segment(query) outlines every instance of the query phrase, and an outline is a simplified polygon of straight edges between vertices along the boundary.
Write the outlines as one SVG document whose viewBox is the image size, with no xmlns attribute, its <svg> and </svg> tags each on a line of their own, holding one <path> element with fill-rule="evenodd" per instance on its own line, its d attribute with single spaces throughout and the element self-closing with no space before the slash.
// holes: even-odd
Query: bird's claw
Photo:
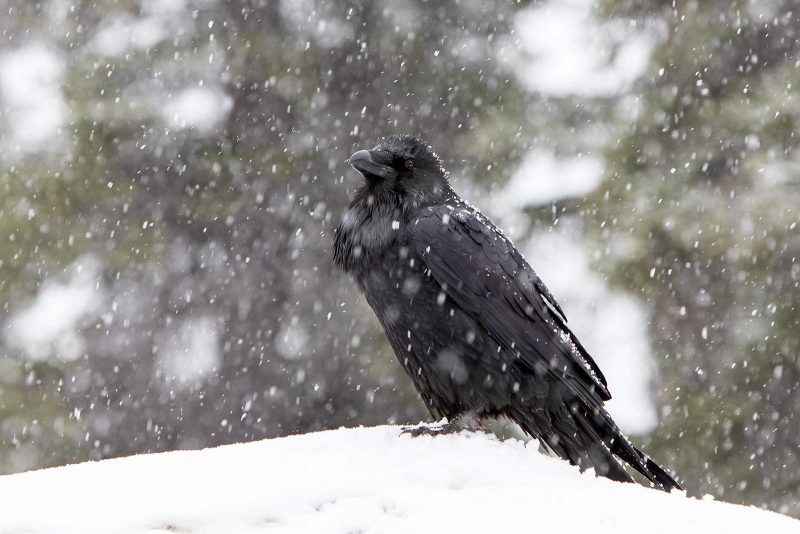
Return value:
<svg viewBox="0 0 800 534">
<path fill-rule="evenodd" d="M 474 431 L 478 430 L 489 433 L 474 418 L 468 417 L 457 417 L 451 421 L 447 421 L 434 424 L 422 424 L 415 426 L 404 427 L 399 435 L 408 434 L 415 438 L 424 435 L 433 436 L 457 433 L 464 430 Z"/>
<path fill-rule="evenodd" d="M 446 433 L 449 433 L 443 429 L 445 425 L 437 426 L 423 424 L 416 426 L 404 427 L 401 432 L 401 435 L 408 434 L 414 437 L 418 437 L 424 435 L 434 436 Z"/>
</svg>

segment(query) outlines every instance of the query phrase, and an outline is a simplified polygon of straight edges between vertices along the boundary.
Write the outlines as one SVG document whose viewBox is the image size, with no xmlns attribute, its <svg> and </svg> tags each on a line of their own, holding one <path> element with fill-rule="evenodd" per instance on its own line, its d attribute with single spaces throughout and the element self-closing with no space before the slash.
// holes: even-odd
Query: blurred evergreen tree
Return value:
<svg viewBox="0 0 800 534">
<path fill-rule="evenodd" d="M 616 284 L 649 300 L 652 312 L 651 330 L 657 362 L 656 395 L 663 421 L 646 449 L 676 469 L 693 495 L 709 493 L 727 500 L 759 504 L 794 515 L 800 514 L 800 431 L 798 383 L 800 376 L 800 232 L 797 227 L 800 196 L 798 129 L 800 114 L 798 57 L 800 4 L 795 1 L 754 2 L 668 1 L 606 1 L 606 13 L 654 22 L 663 29 L 650 74 L 639 85 L 640 108 L 635 125 L 608 148 L 609 180 L 587 203 L 588 230 L 596 237 L 598 264 Z"/>
<path fill-rule="evenodd" d="M 503 2 L 381 2 L 207 1 L 172 2 L 116 0 L 68 3 L 53 0 L 32 6 L 14 1 L 4 17 L 6 51 L 46 38 L 67 60 L 63 87 L 68 109 L 68 146 L 54 157 L 26 156 L 0 169 L 7 202 L 0 212 L 0 227 L 17 236 L 18 249 L 6 248 L 0 270 L 5 320 L 24 308 L 46 278 L 59 278 L 88 261 L 102 265 L 97 285 L 103 303 L 80 326 L 83 348 L 78 358 L 65 358 L 58 347 L 34 366 L 7 335 L 3 349 L 9 365 L 31 374 L 25 395 L 51 400 L 53 414 L 39 417 L 38 424 L 60 435 L 36 440 L 36 465 L 187 447 L 199 447 L 359 423 L 420 420 L 425 415 L 377 330 L 349 281 L 333 270 L 330 259 L 330 235 L 357 180 L 344 162 L 355 147 L 371 146 L 379 135 L 400 132 L 422 133 L 437 147 L 449 168 L 468 179 L 482 179 L 473 171 L 493 165 L 493 177 L 503 177 L 523 146 L 515 119 L 528 97 L 515 84 L 503 56 L 513 12 L 522 5 Z M 1 404 L 2 414 L 29 414 L 30 401 Z M 3 425 L 3 444 L 20 448 L 12 425 Z"/>
</svg>

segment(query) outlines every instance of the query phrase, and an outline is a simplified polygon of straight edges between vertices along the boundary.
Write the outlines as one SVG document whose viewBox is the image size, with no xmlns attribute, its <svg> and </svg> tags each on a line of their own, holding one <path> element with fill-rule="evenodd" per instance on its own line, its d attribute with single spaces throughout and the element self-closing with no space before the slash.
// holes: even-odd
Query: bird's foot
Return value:
<svg viewBox="0 0 800 534">
<path fill-rule="evenodd" d="M 435 436 L 456 433 L 460 432 L 464 430 L 475 431 L 481 430 L 486 432 L 480 424 L 480 419 L 474 414 L 465 414 L 457 416 L 451 421 L 445 419 L 439 422 L 431 424 L 422 424 L 415 426 L 403 427 L 401 434 L 409 434 L 413 437 L 418 437 L 424 435 Z"/>
<path fill-rule="evenodd" d="M 464 429 L 453 422 L 445 422 L 447 423 L 423 424 L 415 426 L 404 427 L 401 432 L 401 434 L 408 434 L 414 437 L 418 437 L 424 435 L 434 436 L 455 433 Z"/>
</svg>

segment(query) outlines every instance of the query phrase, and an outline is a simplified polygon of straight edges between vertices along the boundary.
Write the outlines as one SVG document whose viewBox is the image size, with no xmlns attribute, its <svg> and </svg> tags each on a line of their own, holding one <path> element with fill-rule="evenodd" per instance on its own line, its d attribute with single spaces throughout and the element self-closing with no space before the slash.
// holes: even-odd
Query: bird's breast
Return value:
<svg viewBox="0 0 800 534">
<path fill-rule="evenodd" d="M 334 242 L 334 261 L 346 271 L 353 273 L 362 273 L 375 269 L 382 258 L 397 239 L 401 216 L 397 208 L 389 206 L 384 206 L 368 209 L 363 206 L 357 205 L 349 208 L 345 213 L 339 226 L 336 231 Z"/>
</svg>

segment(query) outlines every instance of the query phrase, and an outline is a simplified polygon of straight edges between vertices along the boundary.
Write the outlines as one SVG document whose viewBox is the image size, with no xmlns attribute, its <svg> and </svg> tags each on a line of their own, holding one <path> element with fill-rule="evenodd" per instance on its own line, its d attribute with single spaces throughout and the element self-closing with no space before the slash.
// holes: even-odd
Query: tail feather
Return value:
<svg viewBox="0 0 800 534">
<path fill-rule="evenodd" d="M 525 432 L 538 439 L 551 451 L 583 470 L 593 468 L 598 475 L 624 482 L 634 482 L 619 460 L 626 462 L 660 490 L 681 489 L 679 484 L 661 467 L 628 441 L 599 402 L 593 408 L 581 399 L 575 398 L 566 403 L 558 392 L 558 388 L 551 388 L 551 394 L 537 402 L 543 404 L 538 406 L 516 406 L 509 410 L 509 415 Z"/>
<path fill-rule="evenodd" d="M 597 474 L 614 480 L 626 482 L 633 482 L 632 477 L 624 468 L 615 457 L 608 445 L 608 440 L 603 439 L 587 418 L 580 413 L 573 413 L 573 417 L 577 420 L 582 431 L 582 440 L 584 448 L 589 451 L 589 456 L 592 461 L 591 465 L 595 470 Z"/>
<path fill-rule="evenodd" d="M 593 430 L 580 423 L 581 419 L 573 417 L 566 409 L 548 413 L 548 417 L 536 417 L 543 411 L 527 410 L 523 408 L 510 411 L 508 415 L 527 433 L 538 439 L 545 448 L 583 470 L 593 468 L 598 475 L 622 482 L 633 482 L 633 478 L 623 467 Z"/>
<path fill-rule="evenodd" d="M 648 477 L 655 485 L 660 485 L 662 489 L 669 491 L 672 489 L 682 490 L 681 486 L 666 471 L 648 456 L 639 449 L 635 447 L 633 447 L 639 457 L 645 461 L 645 468 L 652 474 L 652 478 Z"/>
</svg>

